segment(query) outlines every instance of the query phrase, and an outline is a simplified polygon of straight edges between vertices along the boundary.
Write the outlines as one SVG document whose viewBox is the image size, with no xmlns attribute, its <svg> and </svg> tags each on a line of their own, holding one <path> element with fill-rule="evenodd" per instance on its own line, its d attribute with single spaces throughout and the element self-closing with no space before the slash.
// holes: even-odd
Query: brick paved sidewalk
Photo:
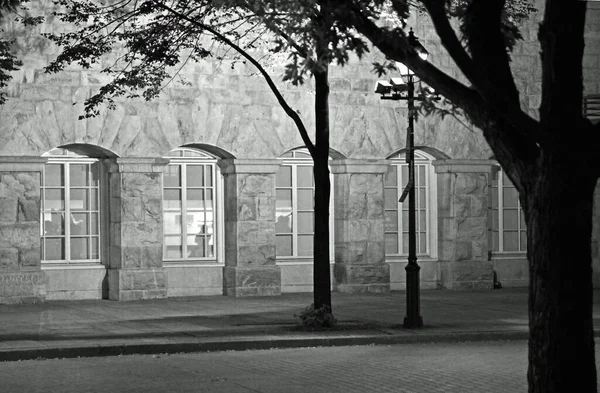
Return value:
<svg viewBox="0 0 600 393">
<path fill-rule="evenodd" d="M 459 292 L 440 290 L 421 291 L 421 311 L 425 326 L 421 329 L 406 330 L 401 327 L 405 312 L 405 292 L 394 292 L 387 294 L 351 294 L 333 293 L 333 311 L 339 322 L 338 328 L 332 331 L 307 332 L 298 328 L 294 315 L 312 302 L 312 294 L 285 294 L 279 297 L 247 298 L 238 299 L 222 296 L 165 299 L 161 300 L 122 302 L 103 300 L 69 301 L 50 301 L 38 304 L 0 305 L 0 360 L 110 355 L 138 353 L 189 352 L 287 347 L 380 344 L 414 342 L 504 339 L 525 339 L 527 335 L 527 291 L 523 289 L 502 289 L 493 291 Z M 594 306 L 594 316 L 600 320 L 600 302 Z"/>
</svg>

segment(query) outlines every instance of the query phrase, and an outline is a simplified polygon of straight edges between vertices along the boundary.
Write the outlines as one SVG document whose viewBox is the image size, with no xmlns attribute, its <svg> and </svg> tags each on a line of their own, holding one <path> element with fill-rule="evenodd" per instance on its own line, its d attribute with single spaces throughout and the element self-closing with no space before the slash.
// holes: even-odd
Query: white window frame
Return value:
<svg viewBox="0 0 600 393">
<path fill-rule="evenodd" d="M 415 150 L 415 172 L 418 177 L 418 166 L 424 166 L 425 180 L 426 218 L 426 234 L 425 239 L 426 243 L 425 252 L 421 252 L 417 243 L 417 256 L 421 259 L 438 259 L 438 237 L 437 228 L 438 224 L 437 205 L 437 177 L 432 163 L 435 158 L 428 154 L 419 150 Z M 398 201 L 404 189 L 404 184 L 402 176 L 402 167 L 408 167 L 405 157 L 405 151 L 388 158 L 389 164 L 397 167 L 396 172 L 397 177 L 396 181 L 397 199 L 398 224 L 398 253 L 390 254 L 386 253 L 386 259 L 389 261 L 397 261 L 405 259 L 409 252 L 403 252 L 403 216 L 402 212 L 408 209 L 408 196 L 403 203 Z M 420 207 L 419 195 L 416 192 L 417 214 L 417 233 L 419 230 L 419 222 L 418 211 Z M 393 210 L 387 208 L 384 202 L 384 212 Z M 385 185 L 385 178 L 384 180 L 384 189 L 394 188 Z M 384 230 L 386 238 L 389 232 Z"/>
<path fill-rule="evenodd" d="M 217 158 L 210 154 L 202 150 L 189 148 L 176 148 L 169 153 L 182 152 L 191 152 L 196 156 L 179 156 L 167 155 L 166 158 L 170 161 L 165 168 L 171 165 L 179 165 L 182 169 L 180 173 L 181 177 L 181 186 L 177 188 L 182 190 L 181 210 L 171 210 L 174 211 L 180 211 L 182 215 L 187 215 L 187 196 L 184 194 L 187 187 L 186 171 L 188 166 L 199 165 L 208 165 L 212 166 L 213 188 L 212 186 L 213 196 L 214 232 L 214 255 L 211 257 L 186 257 L 187 241 L 187 226 L 182 224 L 182 258 L 171 258 L 167 257 L 166 243 L 165 239 L 167 235 L 165 230 L 166 224 L 164 220 L 165 213 L 169 211 L 164 207 L 164 194 L 165 188 L 175 188 L 173 187 L 165 187 L 163 182 L 161 191 L 163 200 L 163 234 L 162 238 L 163 248 L 163 262 L 169 266 L 185 265 L 194 264 L 209 265 L 213 264 L 220 265 L 224 264 L 224 222 L 223 179 L 220 169 L 217 164 Z"/>
<path fill-rule="evenodd" d="M 298 214 L 298 203 L 297 192 L 298 188 L 297 181 L 297 167 L 302 166 L 313 168 L 314 164 L 309 152 L 306 148 L 298 148 L 290 151 L 284 154 L 292 154 L 292 158 L 283 156 L 278 158 L 281 162 L 280 166 L 290 166 L 292 169 L 292 182 L 291 187 L 279 187 L 275 184 L 276 191 L 281 188 L 291 188 L 292 192 L 292 216 L 295 218 Z M 297 240 L 298 232 L 298 219 L 292 219 L 292 256 L 281 256 L 276 254 L 276 258 L 277 262 L 287 263 L 292 262 L 298 262 L 313 263 L 314 255 L 298 256 L 298 244 Z M 330 203 L 329 208 L 330 212 L 329 219 L 329 239 L 330 263 L 334 262 L 335 255 L 334 232 L 334 214 L 333 197 L 334 193 L 333 176 L 330 172 Z M 297 158 L 297 153 L 301 153 L 303 155 Z M 313 180 L 313 191 L 314 189 L 314 178 Z M 314 229 L 313 231 L 313 242 L 314 240 Z M 314 203 L 312 212 L 314 213 Z M 276 231 L 275 236 L 278 236 Z"/>
<path fill-rule="evenodd" d="M 72 152 L 66 149 L 54 148 L 41 156 L 49 158 L 43 169 L 40 190 L 41 195 L 40 212 L 40 255 L 41 263 L 47 267 L 53 265 L 64 265 L 77 266 L 102 264 L 103 257 L 106 253 L 104 242 L 106 238 L 106 220 L 104 212 L 106 211 L 105 197 L 106 174 L 102 167 L 100 160 Z M 76 259 L 71 259 L 71 224 L 72 214 L 78 214 L 77 210 L 73 212 L 71 208 L 71 200 L 70 196 L 71 186 L 69 166 L 79 164 L 98 164 L 98 186 L 75 187 L 90 190 L 96 189 L 97 210 L 91 210 L 91 206 L 86 212 L 98 214 L 98 234 L 98 258 Z M 63 219 L 64 233 L 61 237 L 65 239 L 64 248 L 65 259 L 59 260 L 45 260 L 45 239 L 52 236 L 44 236 L 44 215 L 50 212 L 45 211 L 46 200 L 45 195 L 47 189 L 55 189 L 60 187 L 46 185 L 46 171 L 47 165 L 60 165 L 64 175 L 64 185 L 61 187 L 64 193 L 64 215 Z M 90 234 L 85 236 L 89 238 L 95 236 Z"/>
<path fill-rule="evenodd" d="M 527 251 L 526 243 L 523 248 L 521 238 L 521 232 L 526 232 L 526 227 L 522 228 L 521 221 L 524 213 L 523 213 L 520 200 L 517 197 L 517 232 L 518 250 L 508 251 L 504 250 L 504 221 L 504 192 L 500 192 L 505 188 L 516 188 L 511 184 L 505 184 L 504 175 L 501 166 L 496 164 L 492 172 L 490 184 L 490 199 L 494 199 L 493 190 L 497 190 L 496 208 L 493 207 L 495 203 L 490 203 L 490 234 L 491 234 L 489 246 L 492 254 L 511 255 L 525 255 Z M 498 228 L 494 228 L 494 222 L 493 215 L 496 210 L 498 211 Z M 498 234 L 498 249 L 494 249 L 494 239 L 496 231 Z"/>
</svg>

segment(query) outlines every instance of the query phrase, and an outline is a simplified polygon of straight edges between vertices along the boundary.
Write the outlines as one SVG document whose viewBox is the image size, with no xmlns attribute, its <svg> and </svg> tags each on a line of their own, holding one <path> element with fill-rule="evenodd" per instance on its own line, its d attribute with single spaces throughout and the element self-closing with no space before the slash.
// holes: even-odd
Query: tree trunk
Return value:
<svg viewBox="0 0 600 393">
<path fill-rule="evenodd" d="M 597 392 L 592 313 L 593 299 L 591 252 L 593 194 L 597 178 L 584 163 L 571 161 L 564 157 L 541 155 L 539 165 L 540 173 L 527 196 L 522 199 L 526 210 L 529 269 L 530 274 L 529 297 L 529 367 L 528 372 L 529 392 L 542 393 L 567 392 Z"/>
<path fill-rule="evenodd" d="M 313 274 L 314 296 L 314 308 L 317 309 L 323 306 L 331 306 L 330 254 L 329 249 L 329 217 L 330 181 L 328 164 L 329 152 L 329 105 L 328 100 L 329 96 L 328 71 L 326 67 L 324 71 L 314 72 L 315 84 L 315 118 L 316 134 L 315 153 L 313 157 L 314 164 L 313 169 L 315 185 L 314 228 L 314 267 Z"/>
</svg>

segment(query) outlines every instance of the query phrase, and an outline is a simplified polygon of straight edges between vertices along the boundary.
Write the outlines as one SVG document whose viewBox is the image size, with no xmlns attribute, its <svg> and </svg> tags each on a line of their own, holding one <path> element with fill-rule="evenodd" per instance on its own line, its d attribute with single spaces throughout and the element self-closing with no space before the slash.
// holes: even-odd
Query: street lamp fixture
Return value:
<svg viewBox="0 0 600 393">
<path fill-rule="evenodd" d="M 401 78 L 392 78 L 388 81 L 378 81 L 375 88 L 375 93 L 381 94 L 381 99 L 406 100 L 408 105 L 408 122 L 405 160 L 408 164 L 408 171 L 409 179 L 398 202 L 403 203 L 408 195 L 408 221 L 409 225 L 408 250 L 408 263 L 406 267 L 406 314 L 403 324 L 403 328 L 422 328 L 423 320 L 420 314 L 420 267 L 417 263 L 416 246 L 415 164 L 414 159 L 414 106 L 415 96 L 414 91 L 415 79 L 414 72 L 404 64 L 397 61 L 396 65 L 400 72 Z M 411 28 L 407 36 L 410 44 L 422 60 L 427 61 L 428 51 L 419 43 Z"/>
</svg>

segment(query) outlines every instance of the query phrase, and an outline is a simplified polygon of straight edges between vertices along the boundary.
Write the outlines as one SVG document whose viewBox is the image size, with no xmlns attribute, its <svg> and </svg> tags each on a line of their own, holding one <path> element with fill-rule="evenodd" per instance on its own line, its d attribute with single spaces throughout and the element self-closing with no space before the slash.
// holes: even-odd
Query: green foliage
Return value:
<svg viewBox="0 0 600 393">
<path fill-rule="evenodd" d="M 297 318 L 300 325 L 310 330 L 334 328 L 338 322 L 331 312 L 331 307 L 326 305 L 314 310 L 314 304 L 312 304 L 293 317 Z"/>
</svg>

